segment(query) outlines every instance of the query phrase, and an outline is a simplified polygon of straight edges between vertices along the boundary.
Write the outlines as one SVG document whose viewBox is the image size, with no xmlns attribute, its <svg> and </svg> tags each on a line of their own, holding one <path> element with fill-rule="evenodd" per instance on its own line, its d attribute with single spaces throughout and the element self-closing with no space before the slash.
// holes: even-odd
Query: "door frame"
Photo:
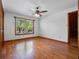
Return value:
<svg viewBox="0 0 79 59">
<path fill-rule="evenodd" d="M 78 53 L 79 51 L 79 3 L 78 4 Z M 78 59 L 79 57 L 79 52 L 78 54 Z M 79 2 L 79 0 L 77 1 Z"/>
<path fill-rule="evenodd" d="M 2 15 L 2 22 L 1 20 L 2 23 L 1 25 L 2 29 L 1 27 L 0 31 L 2 31 L 2 45 L 4 41 L 4 11 L 3 7 L 2 0 L 0 0 L 1 9 L 2 13 L 1 11 Z"/>
</svg>

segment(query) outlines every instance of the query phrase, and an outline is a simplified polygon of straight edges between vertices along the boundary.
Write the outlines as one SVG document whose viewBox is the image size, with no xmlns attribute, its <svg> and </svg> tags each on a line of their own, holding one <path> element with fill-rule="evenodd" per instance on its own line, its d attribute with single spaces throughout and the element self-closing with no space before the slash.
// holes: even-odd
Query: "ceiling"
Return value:
<svg viewBox="0 0 79 59">
<path fill-rule="evenodd" d="M 48 10 L 48 13 L 44 13 L 47 14 L 53 13 L 52 14 L 62 11 L 60 10 L 63 10 L 74 7 L 75 6 L 77 6 L 77 2 L 79 1 L 76 0 L 3 0 L 3 5 L 5 13 L 6 11 L 11 12 L 12 12 L 24 15 L 30 15 L 31 16 L 35 10 L 36 5 L 37 6 L 40 6 L 41 10 Z"/>
</svg>

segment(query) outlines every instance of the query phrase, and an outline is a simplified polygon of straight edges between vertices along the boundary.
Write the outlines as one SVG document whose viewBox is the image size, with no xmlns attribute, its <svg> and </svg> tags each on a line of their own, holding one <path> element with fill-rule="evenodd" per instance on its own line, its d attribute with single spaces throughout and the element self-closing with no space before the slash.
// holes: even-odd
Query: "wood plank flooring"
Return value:
<svg viewBox="0 0 79 59">
<path fill-rule="evenodd" d="M 55 41 L 42 38 L 33 38 L 31 39 L 21 40 L 9 42 L 5 42 L 4 45 L 1 57 L 0 58 L 1 59 L 78 59 L 78 52 L 77 48 L 70 46 L 64 43 Z"/>
</svg>

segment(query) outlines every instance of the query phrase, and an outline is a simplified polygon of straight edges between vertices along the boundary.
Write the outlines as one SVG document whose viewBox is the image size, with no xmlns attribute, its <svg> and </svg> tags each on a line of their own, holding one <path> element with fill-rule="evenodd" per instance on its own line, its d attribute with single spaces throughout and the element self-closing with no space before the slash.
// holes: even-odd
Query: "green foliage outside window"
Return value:
<svg viewBox="0 0 79 59">
<path fill-rule="evenodd" d="M 20 20 L 16 20 L 16 31 L 18 34 L 27 33 L 32 33 L 33 31 L 33 21 L 31 20 L 27 20 L 24 19 Z"/>
</svg>

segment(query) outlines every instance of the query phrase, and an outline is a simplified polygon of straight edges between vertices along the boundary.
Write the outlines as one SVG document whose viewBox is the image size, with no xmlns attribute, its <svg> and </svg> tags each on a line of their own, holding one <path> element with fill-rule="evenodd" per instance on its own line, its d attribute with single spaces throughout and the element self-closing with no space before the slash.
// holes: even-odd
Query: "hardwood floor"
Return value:
<svg viewBox="0 0 79 59">
<path fill-rule="evenodd" d="M 78 59 L 78 52 L 77 48 L 70 46 L 67 45 L 67 44 L 60 42 L 46 39 L 42 38 L 33 38 L 31 39 L 21 40 L 9 42 L 5 42 L 4 45 L 2 53 L 3 51 L 2 56 L 2 58 L 0 56 L 0 59 L 74 59 Z"/>
</svg>

